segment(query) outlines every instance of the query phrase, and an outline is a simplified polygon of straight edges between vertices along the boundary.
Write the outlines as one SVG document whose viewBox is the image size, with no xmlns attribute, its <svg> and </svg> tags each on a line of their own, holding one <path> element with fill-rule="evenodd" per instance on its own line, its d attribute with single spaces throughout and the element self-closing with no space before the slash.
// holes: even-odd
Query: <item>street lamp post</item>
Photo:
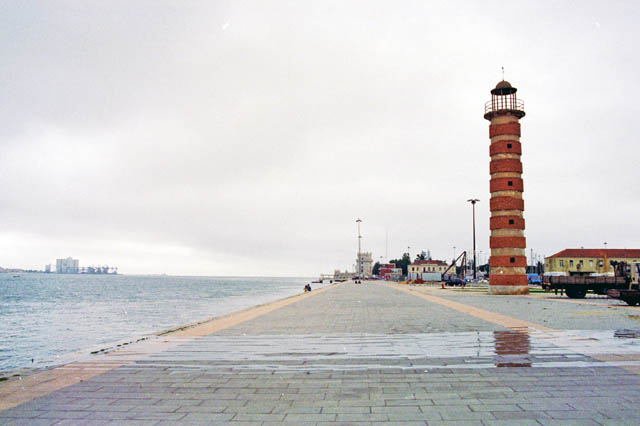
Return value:
<svg viewBox="0 0 640 426">
<path fill-rule="evenodd" d="M 358 228 L 358 255 L 357 260 L 358 278 L 362 280 L 362 271 L 361 250 L 361 241 L 360 224 L 362 221 L 359 217 L 356 221 Z"/>
<path fill-rule="evenodd" d="M 473 224 L 473 275 L 474 281 L 476 278 L 476 246 L 475 225 L 475 203 L 481 201 L 478 199 L 468 199 L 470 200 L 466 200 L 472 204 Z"/>
</svg>

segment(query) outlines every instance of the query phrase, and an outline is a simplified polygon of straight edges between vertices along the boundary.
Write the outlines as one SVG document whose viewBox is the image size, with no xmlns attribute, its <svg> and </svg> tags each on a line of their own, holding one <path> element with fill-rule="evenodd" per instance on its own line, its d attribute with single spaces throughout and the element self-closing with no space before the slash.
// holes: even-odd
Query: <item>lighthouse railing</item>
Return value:
<svg viewBox="0 0 640 426">
<path fill-rule="evenodd" d="M 524 112 L 524 103 L 522 100 L 508 96 L 497 96 L 493 99 L 485 103 L 485 114 L 498 112 L 503 111 L 519 111 Z"/>
</svg>

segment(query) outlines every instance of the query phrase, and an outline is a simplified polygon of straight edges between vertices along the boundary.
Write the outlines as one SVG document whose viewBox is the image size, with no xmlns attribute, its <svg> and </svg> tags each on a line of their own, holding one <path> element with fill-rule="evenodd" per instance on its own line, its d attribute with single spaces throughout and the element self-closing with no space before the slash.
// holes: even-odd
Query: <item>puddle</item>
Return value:
<svg viewBox="0 0 640 426">
<path fill-rule="evenodd" d="M 531 360 L 529 356 L 531 349 L 531 343 L 529 333 L 518 331 L 494 331 L 495 367 L 531 367 Z"/>
<path fill-rule="evenodd" d="M 209 368 L 295 370 L 343 370 L 381 368 L 420 369 L 443 368 L 497 368 L 520 367 L 578 367 L 612 365 L 589 357 L 602 354 L 637 355 L 640 360 L 640 342 L 634 339 L 640 335 L 640 330 L 582 330 L 547 332 L 523 329 L 516 331 L 407 334 L 386 335 L 364 334 L 308 335 L 210 336 L 187 342 L 165 351 L 153 354 L 148 360 L 154 364 L 166 362 L 170 368 L 195 364 Z"/>
</svg>

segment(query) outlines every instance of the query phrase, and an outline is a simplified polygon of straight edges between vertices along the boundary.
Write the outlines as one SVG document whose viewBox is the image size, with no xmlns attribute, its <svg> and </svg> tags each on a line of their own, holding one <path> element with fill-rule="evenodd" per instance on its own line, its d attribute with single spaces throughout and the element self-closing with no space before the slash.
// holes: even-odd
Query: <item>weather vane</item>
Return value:
<svg viewBox="0 0 640 426">
<path fill-rule="evenodd" d="M 501 67 L 502 71 L 502 79 L 504 82 L 504 66 Z"/>
</svg>

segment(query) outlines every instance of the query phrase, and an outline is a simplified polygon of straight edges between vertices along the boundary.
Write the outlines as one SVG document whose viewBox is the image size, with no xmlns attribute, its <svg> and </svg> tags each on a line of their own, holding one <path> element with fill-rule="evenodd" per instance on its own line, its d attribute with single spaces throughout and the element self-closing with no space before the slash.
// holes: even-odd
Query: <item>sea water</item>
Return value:
<svg viewBox="0 0 640 426">
<path fill-rule="evenodd" d="M 51 274 L 31 273 L 0 273 L 0 372 L 22 367 L 37 368 L 55 365 L 70 353 L 82 353 L 98 346 L 128 339 L 140 338 L 151 333 L 227 313 L 240 309 L 300 293 L 308 278 L 271 278 L 151 276 Z"/>
</svg>

